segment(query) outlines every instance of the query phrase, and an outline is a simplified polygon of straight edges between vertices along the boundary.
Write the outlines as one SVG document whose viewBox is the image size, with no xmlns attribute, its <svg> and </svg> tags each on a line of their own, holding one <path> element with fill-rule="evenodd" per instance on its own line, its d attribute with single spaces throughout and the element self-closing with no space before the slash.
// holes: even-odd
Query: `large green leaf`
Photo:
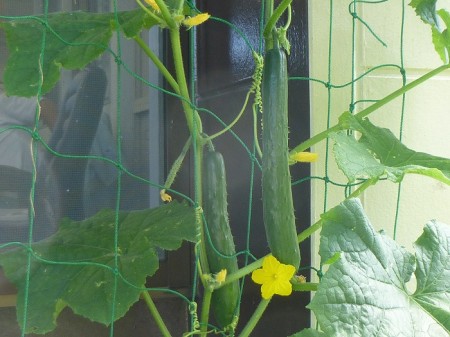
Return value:
<svg viewBox="0 0 450 337">
<path fill-rule="evenodd" d="M 6 94 L 29 97 L 37 95 L 42 81 L 42 94 L 49 92 L 59 79 L 61 68 L 74 69 L 82 68 L 107 50 L 109 41 L 116 28 L 116 21 L 114 13 L 96 13 L 74 12 L 72 13 L 53 13 L 48 15 L 47 20 L 42 17 L 25 17 L 0 23 L 0 28 L 4 29 L 6 34 L 8 47 L 10 53 L 5 70 L 4 77 Z M 142 9 L 126 12 L 120 12 L 117 17 L 122 30 L 127 37 L 132 37 L 136 35 L 144 28 L 149 28 L 156 23 Z"/>
<path fill-rule="evenodd" d="M 300 332 L 288 337 L 325 337 L 327 336 L 323 333 L 317 330 L 311 329 L 305 329 Z"/>
<path fill-rule="evenodd" d="M 448 336 L 450 332 L 450 226 L 433 221 L 426 225 L 423 233 L 416 243 L 416 255 L 409 253 L 385 234 L 376 232 L 365 215 L 359 200 L 351 198 L 323 215 L 324 220 L 319 251 L 322 259 L 326 260 L 341 251 L 341 259 L 330 266 L 325 274 L 313 299 L 309 306 L 315 313 L 321 328 L 328 337 L 341 336 L 364 337 L 439 337 Z M 407 289 L 407 284 L 414 271 L 417 282 L 417 290 L 412 294 Z"/>
<path fill-rule="evenodd" d="M 103 210 L 91 218 L 80 222 L 74 222 L 67 219 L 62 222 L 57 233 L 47 239 L 32 245 L 32 254 L 22 247 L 0 254 L 0 263 L 6 275 L 18 288 L 17 312 L 19 324 L 23 325 L 23 319 L 26 314 L 26 326 L 22 327 L 26 333 L 45 333 L 54 329 L 58 315 L 64 307 L 69 306 L 76 313 L 97 322 L 108 324 L 124 315 L 133 303 L 137 301 L 147 278 L 155 273 L 159 264 L 157 248 L 172 250 L 179 248 L 183 240 L 196 241 L 195 215 L 194 208 L 175 202 L 153 209 L 141 211 L 121 212 L 118 217 L 117 244 L 117 254 L 115 254 L 115 212 L 111 210 Z M 30 279 L 28 288 L 26 281 L 28 258 L 30 258 Z M 27 304 L 26 310 L 24 306 L 25 300 Z"/>
<path fill-rule="evenodd" d="M 418 152 L 409 149 L 398 140 L 389 129 L 381 128 L 374 125 L 367 119 L 360 119 L 348 113 L 344 113 L 341 117 L 340 122 L 344 127 L 358 131 L 362 133 L 362 137 L 358 140 L 344 132 L 339 132 L 330 136 L 336 141 L 333 150 L 338 166 L 352 183 L 358 179 L 377 179 L 385 176 L 389 179 L 395 182 L 401 181 L 405 174 L 412 173 L 428 176 L 450 185 L 450 159 L 431 155 L 426 153 Z"/>
<path fill-rule="evenodd" d="M 436 8 L 437 0 L 411 0 L 410 6 L 414 8 L 417 14 L 423 21 L 431 26 L 432 32 L 432 38 L 435 48 L 443 62 L 446 63 L 448 62 L 448 54 L 450 51 L 450 38 L 448 30 L 450 26 L 450 14 L 444 9 L 437 10 Z M 444 29 L 440 27 L 439 16 L 447 27 Z"/>
</svg>

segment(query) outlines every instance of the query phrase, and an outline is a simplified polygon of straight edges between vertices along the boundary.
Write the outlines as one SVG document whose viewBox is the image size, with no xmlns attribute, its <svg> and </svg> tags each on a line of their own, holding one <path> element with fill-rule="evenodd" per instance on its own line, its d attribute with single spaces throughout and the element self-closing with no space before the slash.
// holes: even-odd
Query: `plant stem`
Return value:
<svg viewBox="0 0 450 337">
<path fill-rule="evenodd" d="M 267 299 L 262 299 L 255 311 L 249 320 L 240 334 L 239 337 L 248 337 L 251 333 L 256 325 L 259 321 L 262 316 L 262 315 L 270 302 L 270 299 L 266 300 Z"/>
<path fill-rule="evenodd" d="M 202 128 L 202 124 L 200 119 L 197 113 L 193 109 L 191 102 L 184 68 L 182 51 L 181 47 L 180 34 L 179 27 L 170 30 L 170 38 L 172 50 L 175 69 L 177 82 L 179 86 L 180 95 L 182 96 L 182 103 L 185 114 L 186 120 L 190 131 L 192 136 L 194 129 L 194 119 L 195 117 L 196 129 L 196 135 L 197 139 L 201 140 Z"/>
<path fill-rule="evenodd" d="M 299 243 L 300 243 L 307 239 L 308 238 L 318 230 L 322 228 L 324 221 L 322 218 L 315 223 L 300 233 L 298 234 L 297 239 Z M 357 197 L 369 187 L 375 184 L 378 180 L 378 178 L 374 178 L 366 180 L 363 184 L 362 184 L 351 194 L 346 198 L 346 200 Z"/>
<path fill-rule="evenodd" d="M 291 4 L 289 4 L 287 8 L 288 14 L 288 16 L 285 24 L 283 28 L 283 30 L 286 30 L 287 31 L 290 26 L 292 19 L 292 11 Z"/>
<path fill-rule="evenodd" d="M 209 319 L 209 315 L 211 300 L 213 291 L 212 291 L 207 287 L 205 287 L 205 290 L 202 303 L 202 309 L 200 321 L 200 326 L 201 335 L 202 337 L 206 337 L 207 335 L 208 323 Z"/>
<path fill-rule="evenodd" d="M 161 13 L 167 25 L 171 30 L 174 29 L 178 29 L 177 25 L 170 12 L 169 9 L 163 0 L 155 0 L 156 4 L 157 4 L 161 11 Z"/>
<path fill-rule="evenodd" d="M 176 76 L 182 99 L 182 104 L 186 120 L 193 142 L 195 162 L 194 163 L 194 174 L 195 186 L 194 188 L 197 206 L 198 207 L 202 207 L 202 164 L 204 140 L 202 133 L 202 123 L 197 111 L 194 110 L 192 106 L 183 63 L 183 57 L 182 53 L 179 26 L 174 29 L 170 29 L 170 38 L 174 63 Z M 204 273 L 209 273 L 209 266 L 207 260 L 204 230 L 201 221 L 198 225 L 200 234 L 199 257 L 201 266 Z"/>
<path fill-rule="evenodd" d="M 265 8 L 264 19 L 264 23 L 267 27 L 267 24 L 269 20 L 273 14 L 274 8 L 274 0 L 265 0 Z"/>
<path fill-rule="evenodd" d="M 141 48 L 158 69 L 164 77 L 175 92 L 175 93 L 180 94 L 180 90 L 178 84 L 171 74 L 158 57 L 153 52 L 148 46 L 142 39 L 141 37 L 137 35 L 133 38 L 136 42 Z"/>
<path fill-rule="evenodd" d="M 181 101 L 190 133 L 193 134 L 193 115 L 192 108 L 190 104 L 191 100 L 189 94 L 184 67 L 180 36 L 180 32 L 178 28 L 170 29 L 170 38 L 172 50 L 174 64 L 177 82 L 179 86 L 180 95 L 183 97 Z"/>
<path fill-rule="evenodd" d="M 274 6 L 274 0 L 265 0 L 265 7 L 264 20 L 265 28 L 263 33 L 265 42 L 265 49 L 266 51 L 272 49 L 273 49 L 273 35 L 269 34 L 266 36 L 265 32 L 267 28 L 268 21 L 269 21 L 273 14 Z"/>
<path fill-rule="evenodd" d="M 220 136 L 228 131 L 239 121 L 246 109 L 250 96 L 252 93 L 251 88 L 247 93 L 243 106 L 238 114 L 234 120 L 223 129 L 212 135 L 205 138 L 205 141 L 210 141 Z"/>
<path fill-rule="evenodd" d="M 317 291 L 319 284 L 320 283 L 315 283 L 307 282 L 305 283 L 293 283 L 292 286 L 293 290 L 296 291 L 308 292 L 313 291 Z"/>
<path fill-rule="evenodd" d="M 450 68 L 450 64 L 445 64 L 427 73 L 415 80 L 395 91 L 385 97 L 372 105 L 356 114 L 354 115 L 357 117 L 362 118 L 366 117 L 374 111 L 385 105 L 393 100 L 398 97 L 402 95 L 436 75 Z M 291 154 L 304 151 L 312 146 L 328 137 L 331 133 L 339 131 L 345 128 L 339 123 L 328 129 L 323 131 L 300 144 L 290 151 Z"/>
<path fill-rule="evenodd" d="M 275 28 L 277 22 L 286 9 L 291 5 L 292 1 L 293 0 L 283 0 L 278 6 L 270 17 L 267 22 L 264 30 L 263 35 L 266 40 L 271 38 L 272 32 Z"/>
<path fill-rule="evenodd" d="M 253 133 L 255 147 L 256 153 L 260 156 L 258 157 L 262 158 L 262 152 L 261 147 L 259 143 L 258 124 L 259 119 L 258 118 L 258 112 L 256 109 L 255 105 L 254 104 L 252 109 L 253 111 Z"/>
<path fill-rule="evenodd" d="M 367 116 L 374 111 L 400 96 L 431 78 L 440 73 L 450 68 L 450 64 L 446 64 L 434 69 L 399 89 L 388 95 L 384 98 L 365 109 L 356 114 L 357 117 L 362 118 Z"/>
<path fill-rule="evenodd" d="M 136 1 L 141 8 L 151 17 L 157 22 L 161 25 L 165 24 L 164 20 L 160 18 L 160 17 L 156 15 L 143 4 L 142 3 L 140 0 L 136 0 Z"/>
<path fill-rule="evenodd" d="M 143 291 L 141 294 L 146 303 L 148 307 L 150 312 L 155 320 L 155 321 L 161 332 L 164 337 L 171 337 L 171 335 L 164 322 L 150 295 L 147 291 Z"/>
<path fill-rule="evenodd" d="M 369 187 L 376 184 L 379 179 L 377 177 L 366 180 L 363 184 L 362 184 L 353 192 L 345 199 L 356 198 L 361 194 Z"/>
<path fill-rule="evenodd" d="M 199 142 L 194 142 L 194 146 L 196 147 L 196 152 L 194 166 L 195 183 L 194 190 L 195 188 L 196 202 L 201 209 L 202 201 L 202 174 L 203 152 L 203 143 Z M 203 273 L 210 274 L 209 264 L 207 260 L 206 245 L 206 238 L 203 225 L 203 219 L 199 219 L 201 220 L 198 226 L 200 233 L 199 256 L 200 261 L 201 269 Z"/>
<path fill-rule="evenodd" d="M 265 256 L 261 258 L 252 263 L 251 263 L 244 267 L 233 273 L 228 275 L 225 281 L 221 284 L 219 288 L 225 285 L 233 282 L 237 280 L 250 274 L 252 271 L 257 269 L 261 267 Z"/>
<path fill-rule="evenodd" d="M 323 223 L 323 219 L 321 219 L 315 223 L 300 233 L 297 237 L 298 242 L 300 243 L 307 239 L 308 238 L 314 233 L 322 227 Z"/>
<path fill-rule="evenodd" d="M 297 239 L 299 243 L 300 243 L 307 239 L 308 238 L 323 226 L 324 221 L 325 220 L 321 219 L 300 233 L 298 234 Z M 378 180 L 378 178 L 373 178 L 367 180 L 356 189 L 353 193 L 346 198 L 346 200 L 357 197 L 369 187 L 375 184 Z"/>
<path fill-rule="evenodd" d="M 342 130 L 342 128 L 340 124 L 336 124 L 336 125 L 330 128 L 319 133 L 300 144 L 290 151 L 290 154 L 294 154 L 298 152 L 302 152 L 308 149 L 314 145 L 325 139 L 332 133 Z"/>
</svg>

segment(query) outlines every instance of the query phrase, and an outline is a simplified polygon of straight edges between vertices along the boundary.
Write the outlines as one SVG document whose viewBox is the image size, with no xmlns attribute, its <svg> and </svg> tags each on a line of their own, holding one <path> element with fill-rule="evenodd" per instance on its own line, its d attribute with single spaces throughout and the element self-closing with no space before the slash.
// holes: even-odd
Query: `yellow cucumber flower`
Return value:
<svg viewBox="0 0 450 337">
<path fill-rule="evenodd" d="M 160 12 L 160 9 L 158 5 L 155 1 L 156 0 L 145 0 L 145 2 L 151 6 L 156 12 Z"/>
<path fill-rule="evenodd" d="M 160 191 L 160 196 L 162 200 L 162 201 L 166 202 L 170 202 L 172 201 L 172 197 L 168 194 L 167 194 L 165 189 L 164 189 Z"/>
<path fill-rule="evenodd" d="M 201 24 L 206 21 L 210 18 L 210 14 L 206 13 L 202 13 L 195 15 L 196 16 L 186 18 L 182 23 L 187 27 L 190 28 L 193 26 L 196 26 Z"/>
<path fill-rule="evenodd" d="M 291 154 L 289 157 L 290 161 L 295 162 L 313 162 L 317 161 L 318 157 L 318 155 L 317 153 L 305 152 L 296 152 L 298 153 Z"/>
<path fill-rule="evenodd" d="M 225 269 L 220 270 L 215 276 L 215 279 L 219 285 L 225 281 L 227 274 L 227 270 Z"/>
<path fill-rule="evenodd" d="M 273 256 L 270 255 L 264 258 L 262 268 L 253 271 L 251 278 L 256 283 L 262 285 L 261 290 L 262 298 L 268 300 L 275 294 L 283 296 L 289 296 L 292 292 L 292 284 L 289 282 L 295 273 L 295 267 L 291 265 L 282 264 Z"/>
</svg>

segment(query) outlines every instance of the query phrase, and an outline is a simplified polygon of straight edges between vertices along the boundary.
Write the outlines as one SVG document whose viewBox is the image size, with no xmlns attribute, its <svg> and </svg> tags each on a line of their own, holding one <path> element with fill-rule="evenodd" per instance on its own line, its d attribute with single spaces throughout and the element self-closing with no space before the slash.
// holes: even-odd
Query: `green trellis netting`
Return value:
<svg viewBox="0 0 450 337">
<path fill-rule="evenodd" d="M 144 41 L 150 27 L 164 26 L 165 11 L 158 12 L 149 7 L 145 10 L 140 7 L 153 1 L 132 2 L 132 11 L 118 11 L 118 0 L 94 5 L 73 4 L 87 11 L 53 12 L 54 1 L 45 0 L 28 11 L 37 15 L 14 15 L 2 13 L 2 4 L 0 1 L 0 28 L 6 33 L 10 58 L 4 72 L 4 90 L 11 95 L 30 97 L 35 104 L 33 123 L 0 123 L 0 136 L 16 133 L 27 136 L 26 148 L 32 168 L 26 178 L 26 229 L 16 236 L 6 236 L 0 227 L 0 263 L 6 275 L 17 287 L 17 319 L 23 337 L 28 333 L 47 333 L 55 329 L 60 311 L 69 306 L 77 314 L 108 326 L 110 336 L 115 336 L 115 322 L 143 297 L 164 336 L 171 336 L 159 316 L 151 294 L 164 292 L 184 300 L 190 317 L 189 331 L 183 336 L 205 335 L 200 303 L 203 293 L 198 290 L 203 281 L 214 287 L 218 279 L 203 270 L 202 239 L 211 241 L 202 206 L 199 170 L 195 169 L 201 155 L 199 145 L 201 118 L 210 118 L 222 130 L 207 139 L 207 146 L 226 133 L 248 154 L 250 186 L 261 171 L 258 137 L 262 127 L 260 120 L 261 96 L 259 88 L 263 68 L 265 3 L 261 0 L 258 41 L 252 41 L 236 24 L 214 16 L 208 19 L 228 28 L 239 37 L 246 52 L 253 57 L 253 78 L 241 110 L 232 112 L 239 120 L 241 113 L 253 110 L 254 123 L 248 131 L 255 134 L 251 143 L 212 111 L 185 97 L 197 98 L 198 69 L 194 69 L 198 37 L 195 25 L 187 33 L 191 53 L 188 55 L 189 92 L 184 92 L 178 76 L 181 70 L 175 65 L 177 76 L 171 74 Z M 409 118 L 406 107 L 408 89 L 448 68 L 447 64 L 428 73 L 420 81 L 409 81 L 403 52 L 406 11 L 414 11 L 431 26 L 438 53 L 444 60 L 448 52 L 447 30 L 438 30 L 434 1 L 412 1 L 413 9 L 404 0 L 358 1 L 321 1 L 329 19 L 321 24 L 327 27 L 327 78 L 289 77 L 289 84 L 298 81 L 324 86 L 327 111 L 322 112 L 328 129 L 292 149 L 301 153 L 323 139 L 325 152 L 320 154 L 323 174 L 303 177 L 292 182 L 293 189 L 309 181 L 325 188 L 322 207 L 325 215 L 298 236 L 299 243 L 322 227 L 322 236 L 328 240 L 319 250 L 322 261 L 316 265 L 301 265 L 300 271 L 313 271 L 330 291 L 337 287 L 342 292 L 328 293 L 325 287 L 312 282 L 294 281 L 294 290 L 317 291 L 315 300 L 308 306 L 316 315 L 321 329 L 329 336 L 406 336 L 409 333 L 429 333 L 430 336 L 447 336 L 450 329 L 449 286 L 449 249 L 444 244 L 450 237 L 448 226 L 431 221 L 416 242 L 417 255 L 409 253 L 388 237 L 374 231 L 362 210 L 361 204 L 354 198 L 382 179 L 398 183 L 395 211 L 392 221 L 393 240 L 398 239 L 399 213 L 402 206 L 402 179 L 406 173 L 422 174 L 450 186 L 450 160 L 411 150 L 401 144 L 405 120 Z M 158 92 L 161 96 L 179 99 L 180 118 L 186 119 L 190 134 L 165 183 L 152 180 L 138 169 L 128 166 L 126 125 L 130 116 L 125 112 L 136 97 L 126 97 L 127 85 L 132 82 L 145 99 L 148 92 Z M 101 74 L 86 83 L 86 97 L 103 97 L 97 118 L 102 126 L 101 111 L 107 105 L 112 123 L 103 134 L 103 141 L 110 141 L 108 149 L 115 153 L 107 155 L 90 151 L 92 144 L 86 145 L 89 151 L 81 154 L 53 141 L 43 128 L 44 97 L 62 100 L 62 89 L 70 77 L 65 71 L 84 69 L 73 78 L 88 79 L 89 70 L 104 68 Z M 158 272 L 160 257 L 181 247 L 183 240 L 193 243 L 192 284 L 189 295 L 170 288 L 147 287 L 147 279 Z M 386 295 L 378 296 L 374 306 L 385 310 L 386 325 L 362 324 L 364 313 L 350 305 L 348 310 L 356 319 L 346 317 L 341 306 L 350 303 L 354 288 L 336 281 L 354 275 L 353 283 L 373 282 L 374 291 L 385 291 Z M 77 211 L 79 200 L 85 196 L 75 193 L 77 184 L 85 184 L 69 175 L 76 164 L 101 173 L 103 181 L 111 181 L 107 191 L 105 185 L 91 188 L 92 193 L 106 193 L 108 201 L 101 210 L 83 217 Z M 401 58 L 360 72 L 357 66 L 358 32 L 364 30 L 372 43 L 396 50 Z M 382 8 L 393 1 L 398 1 L 398 27 L 393 30 L 399 35 L 397 45 L 393 46 L 360 13 L 373 7 Z M 382 99 L 379 97 L 359 99 L 357 87 L 367 76 L 389 68 L 400 80 L 395 92 Z M 350 81 L 336 84 L 333 76 L 339 70 L 333 69 L 337 47 L 334 33 L 341 22 L 351 22 L 351 54 L 347 61 Z M 245 248 L 235 253 L 243 261 L 239 277 L 241 290 L 244 289 L 244 278 L 241 277 L 262 266 L 262 257 L 251 251 L 253 188 L 240 192 L 248 201 Z M 399 135 L 398 139 L 387 129 L 381 129 L 364 118 L 389 101 L 400 97 L 399 124 L 389 127 Z M 128 54 L 131 44 L 157 66 L 168 83 L 169 90 L 147 79 L 148 67 L 137 61 L 131 67 Z M 171 187 L 179 168 L 189 164 L 188 150 L 192 159 L 193 193 L 189 196 Z M 162 197 L 176 199 L 160 206 L 138 211 L 137 188 L 161 192 Z M 348 112 L 342 114 L 337 125 L 332 116 L 337 91 L 347 89 Z M 193 17 L 200 12 L 195 1 L 185 1 L 181 6 L 177 24 L 186 23 L 184 15 Z M 345 203 L 330 210 L 330 189 L 339 189 Z M 407 314 L 424 323 L 420 328 L 406 325 L 399 329 L 398 324 Z M 420 288 L 413 296 L 404 289 L 414 271 Z M 398 317 L 390 312 L 391 304 L 377 302 L 379 297 L 391 297 L 398 301 Z M 211 324 L 207 330 L 223 336 L 235 336 L 234 326 L 225 330 Z M 81 119 L 62 128 L 74 127 L 74 142 L 78 145 L 91 136 L 75 133 Z M 66 184 L 60 196 L 54 189 L 57 184 L 51 170 L 58 171 L 59 182 Z M 294 336 L 325 336 L 321 331 L 306 330 Z M 334 174 L 331 151 L 345 176 Z M 52 206 L 61 203 L 64 215 L 60 220 Z M 327 305 L 336 312 L 344 327 L 335 323 Z M 446 26 L 450 21 L 448 13 L 438 12 Z M 374 279 L 357 278 L 356 274 L 375 274 Z M 328 303 L 341 295 L 349 302 Z M 9 212 L 19 208 L 6 205 L 0 212 Z M 171 10 L 179 1 L 165 0 Z M 433 264 L 433 251 L 443 262 Z M 238 331 L 251 329 L 240 321 Z M 0 216 L 2 227 L 5 219 L 12 223 L 12 217 Z M 432 288 L 438 295 L 432 299 L 427 291 Z M 99 84 L 103 75 L 111 84 Z M 433 286 L 423 279 L 434 276 Z M 355 302 L 365 310 L 368 302 Z M 346 16 L 335 15 L 347 7 Z M 351 239 L 353 248 L 341 243 Z M 399 151 L 392 157 L 387 149 Z M 363 262 L 372 262 L 372 271 Z M 83 108 L 89 109 L 97 103 L 90 103 Z M 375 311 L 367 315 L 383 315 Z"/>
</svg>

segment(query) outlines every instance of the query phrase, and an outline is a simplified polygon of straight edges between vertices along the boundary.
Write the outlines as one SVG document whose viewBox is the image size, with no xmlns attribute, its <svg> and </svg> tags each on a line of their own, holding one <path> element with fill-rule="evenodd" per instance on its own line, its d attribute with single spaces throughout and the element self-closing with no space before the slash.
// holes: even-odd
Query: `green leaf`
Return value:
<svg viewBox="0 0 450 337">
<path fill-rule="evenodd" d="M 118 21 L 121 29 L 124 33 L 126 37 L 131 38 L 138 36 L 142 29 L 149 29 L 157 24 L 157 21 L 143 11 L 139 9 L 136 10 L 128 11 L 118 13 Z"/>
<path fill-rule="evenodd" d="M 168 8 L 173 12 L 178 12 L 183 9 L 184 1 L 180 0 L 167 0 L 165 1 Z"/>
<path fill-rule="evenodd" d="M 377 179 L 386 175 L 387 178 L 395 182 L 400 182 L 406 174 L 411 173 L 419 174 L 431 177 L 444 183 L 450 185 L 450 159 L 431 155 L 426 153 L 418 152 L 409 149 L 398 140 L 389 129 L 381 128 L 374 125 L 367 119 L 361 119 L 345 112 L 340 119 L 340 123 L 347 128 L 359 131 L 363 136 L 358 140 L 344 132 L 339 132 L 331 135 L 335 142 L 333 149 L 336 160 L 339 167 L 351 182 L 353 182 L 358 179 Z"/>
<path fill-rule="evenodd" d="M 0 256 L 0 263 L 6 275 L 18 288 L 17 312 L 19 324 L 26 333 L 45 333 L 55 329 L 57 316 L 63 308 L 68 306 L 77 314 L 107 325 L 124 315 L 133 303 L 139 299 L 139 295 L 145 287 L 146 279 L 157 271 L 159 264 L 157 248 L 172 250 L 179 248 L 183 240 L 196 241 L 195 213 L 192 207 L 175 202 L 152 209 L 140 211 L 120 212 L 118 216 L 117 243 L 117 256 L 115 252 L 115 212 L 111 210 L 104 210 L 92 217 L 80 222 L 76 222 L 66 219 L 62 222 L 57 233 L 45 240 L 33 244 L 30 251 L 22 247 L 4 252 Z M 28 288 L 26 280 L 28 259 L 30 259 L 30 282 Z M 22 326 L 26 314 L 26 327 Z M 27 301 L 26 310 L 23 304 Z"/>
<path fill-rule="evenodd" d="M 432 31 L 432 40 L 436 50 L 444 63 L 448 63 L 448 55 L 450 52 L 450 39 L 448 29 L 450 26 L 450 14 L 444 9 L 436 10 L 436 6 L 437 0 L 413 0 L 410 4 L 411 7 L 415 8 L 416 14 L 426 23 L 431 25 Z M 444 23 L 447 29 L 442 29 L 439 22 L 438 17 L 440 17 Z"/>
<path fill-rule="evenodd" d="M 440 32 L 437 28 L 433 27 L 432 28 L 432 41 L 436 51 L 443 62 L 445 63 L 446 61 L 447 55 L 446 57 L 447 45 L 446 40 L 444 34 Z"/>
<path fill-rule="evenodd" d="M 368 179 L 374 177 L 381 177 L 385 172 L 385 167 L 377 161 L 364 145 L 360 144 L 353 137 L 342 132 L 334 134 L 331 137 L 335 142 L 333 149 L 337 164 L 347 177 L 350 182 L 354 182 L 358 179 Z"/>
<path fill-rule="evenodd" d="M 74 12 L 72 13 L 57 13 L 49 14 L 47 20 L 42 17 L 25 17 L 0 23 L 0 28 L 4 29 L 10 54 L 6 66 L 4 76 L 5 90 L 8 95 L 13 95 L 29 97 L 37 95 L 42 81 L 41 93 L 45 94 L 52 89 L 59 79 L 61 68 L 72 69 L 78 69 L 82 68 L 106 51 L 113 32 L 116 30 L 114 13 L 96 13 Z M 155 24 L 149 16 L 140 9 L 128 12 L 122 12 L 118 14 L 118 21 L 126 37 L 132 37 L 136 35 L 144 28 L 148 28 Z"/>
<path fill-rule="evenodd" d="M 428 312 L 432 313 L 435 318 L 445 326 L 447 330 L 450 330 L 450 260 L 449 256 L 450 232 L 449 227 L 435 222 L 431 222 L 425 226 L 424 232 L 415 243 L 416 254 L 417 258 L 417 269 L 415 272 L 417 279 L 417 288 L 414 297 L 415 301 Z"/>
<path fill-rule="evenodd" d="M 300 332 L 290 336 L 288 337 L 325 337 L 327 336 L 323 333 L 317 330 L 311 329 L 305 329 Z"/>
<path fill-rule="evenodd" d="M 436 6 L 437 0 L 412 0 L 410 4 L 409 5 L 415 9 L 417 15 L 426 23 L 437 26 L 438 24 L 436 13 Z"/>
<path fill-rule="evenodd" d="M 441 31 L 437 26 L 432 26 L 432 40 L 436 50 L 440 57 L 444 63 L 448 62 L 448 55 L 450 52 L 450 38 L 448 28 L 450 25 L 450 14 L 443 9 L 437 11 L 437 13 L 441 18 L 445 24 L 447 28 Z"/>
<path fill-rule="evenodd" d="M 341 251 L 341 259 L 330 266 L 325 274 L 313 299 L 308 307 L 314 311 L 320 326 L 326 336 L 379 337 L 418 336 L 434 337 L 449 336 L 450 329 L 450 226 L 433 221 L 427 224 L 422 235 L 416 242 L 416 256 L 408 252 L 385 234 L 375 232 L 357 199 L 350 199 L 324 214 L 319 253 L 324 261 Z M 407 289 L 407 284 L 414 271 L 417 282 L 417 289 L 413 295 Z"/>
</svg>

